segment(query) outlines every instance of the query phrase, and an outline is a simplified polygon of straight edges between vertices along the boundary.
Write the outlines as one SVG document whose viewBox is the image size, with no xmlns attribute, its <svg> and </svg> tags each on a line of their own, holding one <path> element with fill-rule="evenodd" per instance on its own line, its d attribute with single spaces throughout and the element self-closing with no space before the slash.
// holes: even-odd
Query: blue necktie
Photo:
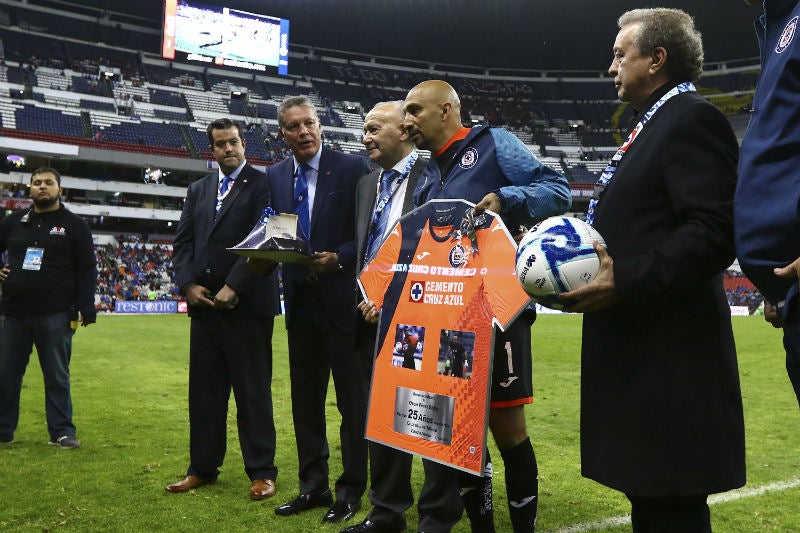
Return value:
<svg viewBox="0 0 800 533">
<path fill-rule="evenodd" d="M 370 229 L 366 251 L 365 262 L 371 260 L 376 254 L 388 224 L 390 215 L 393 192 L 392 187 L 394 181 L 398 174 L 394 169 L 383 171 L 380 180 L 380 187 Z"/>
<path fill-rule="evenodd" d="M 219 186 L 216 206 L 215 211 L 218 213 L 221 207 L 222 202 L 226 193 L 230 187 L 230 186 L 233 181 L 233 179 L 228 176 L 223 176 L 223 177 Z"/>
<path fill-rule="evenodd" d="M 299 231 L 307 241 L 310 237 L 309 207 L 308 196 L 308 183 L 305 172 L 311 168 L 305 163 L 299 166 L 297 170 L 295 185 L 294 190 L 295 212 L 298 216 L 298 227 Z"/>
</svg>

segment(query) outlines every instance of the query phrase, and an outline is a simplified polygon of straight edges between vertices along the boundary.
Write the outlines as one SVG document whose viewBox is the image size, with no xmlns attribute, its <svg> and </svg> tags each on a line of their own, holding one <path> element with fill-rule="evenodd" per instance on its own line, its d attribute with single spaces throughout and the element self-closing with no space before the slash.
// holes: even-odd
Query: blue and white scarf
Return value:
<svg viewBox="0 0 800 533">
<path fill-rule="evenodd" d="M 684 82 L 673 88 L 661 97 L 642 117 L 625 141 L 614 155 L 596 183 L 594 190 L 594 194 L 589 204 L 587 212 L 587 222 L 593 226 L 596 205 L 598 204 L 600 194 L 611 181 L 615 173 L 620 161 L 631 145 L 641 132 L 647 123 L 660 108 L 665 103 L 670 99 L 678 94 L 687 92 L 696 91 L 695 85 L 690 82 Z"/>
</svg>

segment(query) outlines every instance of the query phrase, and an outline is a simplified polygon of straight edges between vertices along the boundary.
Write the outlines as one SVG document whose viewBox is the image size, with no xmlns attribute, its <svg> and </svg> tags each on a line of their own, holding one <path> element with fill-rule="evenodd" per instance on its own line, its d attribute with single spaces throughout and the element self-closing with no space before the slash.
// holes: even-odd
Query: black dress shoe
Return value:
<svg viewBox="0 0 800 533">
<path fill-rule="evenodd" d="M 314 508 L 327 506 L 331 504 L 333 500 L 330 489 L 326 489 L 325 491 L 316 493 L 310 493 L 300 494 L 299 496 L 283 505 L 280 506 L 275 509 L 275 514 L 281 516 L 287 516 L 292 515 Z"/>
<path fill-rule="evenodd" d="M 361 508 L 361 502 L 358 501 L 351 503 L 340 501 L 335 501 L 321 520 L 324 522 L 328 522 L 332 523 L 346 521 L 352 518 Z"/>
<path fill-rule="evenodd" d="M 387 525 L 378 524 L 366 518 L 363 522 L 346 528 L 340 531 L 340 533 L 402 533 L 405 529 L 405 525 L 400 523 Z"/>
</svg>

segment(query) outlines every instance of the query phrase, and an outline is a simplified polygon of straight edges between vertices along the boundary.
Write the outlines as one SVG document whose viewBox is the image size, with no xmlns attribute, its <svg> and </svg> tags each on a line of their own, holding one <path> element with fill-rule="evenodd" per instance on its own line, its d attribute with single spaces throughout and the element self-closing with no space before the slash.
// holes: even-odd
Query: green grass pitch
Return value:
<svg viewBox="0 0 800 533">
<path fill-rule="evenodd" d="M 293 517 L 275 517 L 274 507 L 297 495 L 296 460 L 290 401 L 286 340 L 282 318 L 276 321 L 273 393 L 278 439 L 278 494 L 272 501 L 252 502 L 247 498 L 249 483 L 243 471 L 235 427 L 235 405 L 230 401 L 228 453 L 218 483 L 183 495 L 165 494 L 164 486 L 183 477 L 188 461 L 187 381 L 188 377 L 188 320 L 187 316 L 100 316 L 97 324 L 78 331 L 74 341 L 72 372 L 75 419 L 82 448 L 67 452 L 47 445 L 41 374 L 34 353 L 24 382 L 20 421 L 15 444 L 0 447 L 0 532 L 66 532 L 225 531 L 338 532 L 343 526 L 320 523 L 324 508 Z M 748 482 L 744 490 L 728 494 L 730 500 L 712 504 L 712 520 L 715 533 L 800 532 L 800 411 L 785 373 L 781 336 L 759 317 L 734 317 L 746 421 Z M 581 316 L 540 316 L 533 328 L 535 402 L 525 410 L 540 469 L 539 533 L 628 532 L 631 526 L 617 523 L 630 510 L 624 496 L 579 476 L 579 351 Z M 510 532 L 501 461 L 495 462 L 495 511 L 498 532 Z M 338 418 L 332 389 L 327 397 L 332 480 L 339 473 Z M 421 485 L 421 465 L 417 459 L 414 471 L 416 489 Z M 470 531 L 465 517 L 453 531 L 460 533 Z M 416 525 L 416 510 L 407 513 L 411 533 Z M 363 519 L 370 504 L 364 496 L 364 507 L 353 522 Z M 491 443 L 493 458 L 501 457 Z"/>
</svg>

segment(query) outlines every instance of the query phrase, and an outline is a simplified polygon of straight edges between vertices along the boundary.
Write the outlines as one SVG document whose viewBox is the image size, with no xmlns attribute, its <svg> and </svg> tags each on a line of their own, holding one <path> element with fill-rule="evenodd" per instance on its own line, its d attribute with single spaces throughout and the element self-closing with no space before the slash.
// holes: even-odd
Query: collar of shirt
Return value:
<svg viewBox="0 0 800 533">
<path fill-rule="evenodd" d="M 238 176 L 243 168 L 247 163 L 246 158 L 235 170 L 227 175 L 231 180 L 235 181 Z M 226 175 L 221 168 L 218 171 L 218 187 L 220 183 L 221 184 L 223 177 Z"/>
<path fill-rule="evenodd" d="M 395 170 L 398 174 L 402 174 L 406 169 L 408 162 L 413 155 L 417 150 L 412 150 L 409 154 L 394 165 L 391 170 Z M 383 170 L 388 170 L 387 168 Z"/>
<path fill-rule="evenodd" d="M 387 224 L 382 237 L 385 237 L 393 228 L 396 221 L 402 216 L 404 209 L 405 198 L 408 186 L 408 179 L 404 179 L 393 193 L 393 200 L 390 205 L 389 218 L 390 223 Z M 412 156 L 416 151 L 412 150 L 408 155 L 393 166 L 391 170 L 396 170 L 399 176 L 405 171 L 409 161 Z M 379 200 L 376 195 L 376 202 Z M 381 169 L 383 171 L 389 169 Z M 380 186 L 378 181 L 378 187 Z"/>
<path fill-rule="evenodd" d="M 309 166 L 313 171 L 314 174 L 317 174 L 319 169 L 320 164 L 321 154 L 322 149 L 321 146 L 317 153 L 309 160 L 305 164 Z M 294 174 L 296 177 L 297 170 L 301 164 L 293 155 L 293 160 L 295 172 Z M 308 180 L 308 174 L 307 177 Z"/>
<path fill-rule="evenodd" d="M 439 159 L 444 152 L 447 151 L 450 146 L 457 141 L 465 139 L 470 132 L 472 128 L 462 127 L 434 154 L 433 153 L 434 158 Z"/>
</svg>

